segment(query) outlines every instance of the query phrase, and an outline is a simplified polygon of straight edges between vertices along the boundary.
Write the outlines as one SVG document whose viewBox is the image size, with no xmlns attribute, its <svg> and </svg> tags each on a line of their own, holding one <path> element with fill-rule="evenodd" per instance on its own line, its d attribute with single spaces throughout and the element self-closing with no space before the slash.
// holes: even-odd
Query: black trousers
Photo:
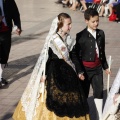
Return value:
<svg viewBox="0 0 120 120">
<path fill-rule="evenodd" d="M 4 32 L 0 32 L 0 64 L 7 64 L 7 63 L 9 56 L 11 45 L 11 32 L 10 31 L 6 31 Z"/>
<path fill-rule="evenodd" d="M 85 79 L 86 80 L 82 81 L 81 85 L 82 84 L 84 92 L 87 98 L 88 98 L 90 86 L 91 83 L 93 90 L 93 94 L 94 98 L 102 99 L 103 97 L 103 72 L 101 64 L 100 66 L 98 66 L 94 68 L 90 68 L 86 67 L 83 69 L 85 69 L 84 72 L 85 70 L 84 76 L 85 74 Z"/>
<path fill-rule="evenodd" d="M 115 11 L 116 10 L 117 17 L 120 21 L 120 2 L 119 4 L 114 6 Z"/>
</svg>

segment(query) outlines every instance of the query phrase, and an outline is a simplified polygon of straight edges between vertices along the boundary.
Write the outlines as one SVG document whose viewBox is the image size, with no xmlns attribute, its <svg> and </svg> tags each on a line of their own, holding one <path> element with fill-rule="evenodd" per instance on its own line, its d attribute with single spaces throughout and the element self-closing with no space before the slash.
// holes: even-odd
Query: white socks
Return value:
<svg viewBox="0 0 120 120">
<path fill-rule="evenodd" d="M 95 98 L 94 100 L 96 107 L 97 119 L 98 120 L 102 120 L 102 109 L 103 103 L 103 99 L 99 99 Z"/>
<path fill-rule="evenodd" d="M 5 64 L 0 64 L 0 81 L 1 81 L 3 70 L 5 66 Z"/>
<path fill-rule="evenodd" d="M 105 7 L 105 11 L 104 14 L 106 17 L 109 13 L 108 12 L 109 8 L 107 4 Z"/>
</svg>

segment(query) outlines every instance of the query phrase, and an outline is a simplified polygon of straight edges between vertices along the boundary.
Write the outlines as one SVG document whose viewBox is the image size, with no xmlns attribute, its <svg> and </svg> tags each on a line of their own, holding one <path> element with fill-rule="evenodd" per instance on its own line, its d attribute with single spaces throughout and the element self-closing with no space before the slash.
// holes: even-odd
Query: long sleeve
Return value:
<svg viewBox="0 0 120 120">
<path fill-rule="evenodd" d="M 104 31 L 102 37 L 103 35 L 103 46 L 102 50 L 103 52 L 102 53 L 103 59 L 101 60 L 102 64 L 102 66 L 104 70 L 108 68 L 108 64 L 106 59 L 105 50 L 105 36 Z"/>
<path fill-rule="evenodd" d="M 79 43 L 78 44 L 79 38 L 77 34 L 76 37 L 76 43 L 74 47 L 73 48 L 73 49 L 70 54 L 71 59 L 75 66 L 75 68 L 77 72 L 77 74 L 79 74 L 83 73 L 82 64 L 81 51 Z"/>
<path fill-rule="evenodd" d="M 20 29 L 21 29 L 21 27 L 20 14 L 18 8 L 14 0 L 11 0 L 11 4 L 12 12 L 12 18 L 15 25 Z"/>
</svg>

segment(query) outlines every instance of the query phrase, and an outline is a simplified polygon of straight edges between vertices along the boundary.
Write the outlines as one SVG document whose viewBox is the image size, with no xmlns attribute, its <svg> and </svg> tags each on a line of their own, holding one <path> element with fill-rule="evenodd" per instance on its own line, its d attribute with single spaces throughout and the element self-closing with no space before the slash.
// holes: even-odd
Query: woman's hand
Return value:
<svg viewBox="0 0 120 120">
<path fill-rule="evenodd" d="M 80 80 L 84 81 L 85 78 L 83 74 L 79 74 L 78 76 Z"/>
<path fill-rule="evenodd" d="M 45 82 L 46 78 L 46 76 L 42 76 L 40 80 L 40 82 Z"/>
</svg>

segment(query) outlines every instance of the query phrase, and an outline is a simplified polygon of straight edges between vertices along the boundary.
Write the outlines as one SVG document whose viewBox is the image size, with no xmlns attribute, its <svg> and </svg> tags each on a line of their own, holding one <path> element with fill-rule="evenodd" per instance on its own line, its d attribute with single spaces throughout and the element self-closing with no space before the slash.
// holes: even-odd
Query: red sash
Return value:
<svg viewBox="0 0 120 120">
<path fill-rule="evenodd" d="M 97 55 L 97 52 L 95 56 L 95 61 L 91 62 L 83 61 L 83 65 L 86 67 L 93 68 L 99 66 L 101 63 Z"/>
</svg>

